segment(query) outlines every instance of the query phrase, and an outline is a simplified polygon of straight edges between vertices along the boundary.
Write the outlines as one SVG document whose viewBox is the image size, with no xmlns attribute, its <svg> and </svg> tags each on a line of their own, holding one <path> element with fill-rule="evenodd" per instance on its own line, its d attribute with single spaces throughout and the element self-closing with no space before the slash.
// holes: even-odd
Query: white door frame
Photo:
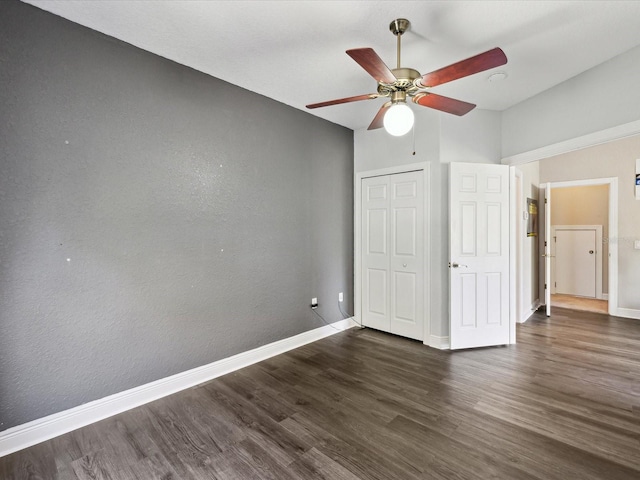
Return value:
<svg viewBox="0 0 640 480">
<path fill-rule="evenodd" d="M 512 300 L 515 306 L 512 322 L 514 324 L 513 329 L 515 332 L 515 323 L 522 323 L 527 319 L 523 317 L 524 281 L 523 269 L 524 239 L 524 227 L 525 197 L 523 181 L 523 172 L 515 167 L 511 167 L 514 173 L 515 185 L 513 188 L 511 204 L 513 210 L 511 216 L 512 225 L 511 232 L 512 237 L 511 244 L 511 248 L 515 256 L 512 256 L 512 264 L 511 269 L 514 282 L 515 294 Z"/>
<path fill-rule="evenodd" d="M 361 191 L 362 179 L 371 177 L 389 175 L 417 171 L 423 171 L 424 189 L 424 229 L 423 233 L 424 241 L 424 314 L 423 341 L 424 345 L 439 347 L 440 345 L 431 345 L 430 338 L 431 327 L 430 314 L 431 309 L 430 292 L 430 254 L 431 250 L 430 239 L 430 196 L 431 192 L 430 183 L 430 163 L 426 162 L 416 163 L 360 172 L 355 175 L 354 182 L 354 312 L 355 321 L 362 325 L 361 303 L 362 299 L 362 280 L 361 275 L 362 261 L 361 257 L 362 201 Z"/>
<path fill-rule="evenodd" d="M 609 185 L 609 227 L 607 240 L 609 249 L 608 272 L 609 276 L 608 281 L 608 314 L 614 316 L 618 316 L 618 214 L 618 177 L 607 177 L 600 178 L 549 183 L 551 189 L 582 186 Z"/>
<path fill-rule="evenodd" d="M 551 183 L 547 183 L 539 191 L 543 192 L 544 200 L 544 204 L 542 209 L 544 213 L 543 217 L 544 221 L 544 241 L 539 243 L 539 247 L 544 252 L 542 255 L 542 261 L 544 265 L 544 275 L 539 275 L 544 284 L 544 296 L 545 312 L 548 318 L 551 314 L 551 266 L 552 262 L 551 249 L 551 220 L 552 204 Z M 540 224 L 543 225 L 541 220 Z"/>
<path fill-rule="evenodd" d="M 516 197 L 517 191 L 517 182 L 516 178 L 519 177 L 522 188 L 522 172 L 517 171 L 516 166 L 510 166 L 509 169 L 509 235 L 509 247 L 510 251 L 509 260 L 510 285 L 509 294 L 509 344 L 516 344 L 516 319 L 519 318 L 520 312 L 517 312 L 516 308 L 518 304 L 517 299 L 522 299 L 522 269 L 518 267 L 517 260 L 516 249 L 520 247 L 520 260 L 522 257 L 522 245 L 516 235 L 517 229 L 516 227 L 519 215 L 516 207 L 517 201 Z M 516 288 L 520 288 L 519 297 Z"/>
<path fill-rule="evenodd" d="M 602 259 L 603 225 L 551 225 L 551 235 L 554 240 L 551 245 L 551 254 L 553 258 L 558 258 L 556 254 L 556 232 L 558 229 L 563 230 L 590 230 L 595 232 L 595 243 L 596 241 L 595 258 L 596 275 L 595 282 L 595 299 L 603 299 L 602 289 L 603 291 L 602 280 L 603 271 L 602 266 Z M 556 286 L 555 284 L 557 269 L 556 265 L 557 259 L 556 262 L 552 262 L 551 276 L 552 278 L 551 293 L 556 294 Z"/>
</svg>

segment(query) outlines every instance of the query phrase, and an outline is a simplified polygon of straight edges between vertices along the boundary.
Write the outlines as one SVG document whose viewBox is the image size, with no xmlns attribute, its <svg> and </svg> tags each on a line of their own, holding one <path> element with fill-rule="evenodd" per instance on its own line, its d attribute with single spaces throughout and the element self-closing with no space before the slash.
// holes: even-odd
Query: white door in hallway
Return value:
<svg viewBox="0 0 640 480">
<path fill-rule="evenodd" d="M 555 227 L 553 231 L 553 244 L 555 248 L 555 274 L 554 285 L 555 293 L 581 296 L 585 297 L 596 298 L 596 280 L 597 274 L 596 267 L 597 233 L 595 228 L 575 229 L 566 229 Z"/>
<path fill-rule="evenodd" d="M 362 325 L 415 339 L 423 340 L 424 314 L 424 188 L 422 171 L 417 171 L 362 179 L 362 214 L 362 254 Z"/>
<path fill-rule="evenodd" d="M 450 175 L 450 340 L 452 349 L 479 347 L 505 344 L 509 343 L 510 324 L 509 311 L 510 262 L 509 255 L 509 167 L 505 165 L 494 165 L 459 163 L 451 163 Z"/>
</svg>

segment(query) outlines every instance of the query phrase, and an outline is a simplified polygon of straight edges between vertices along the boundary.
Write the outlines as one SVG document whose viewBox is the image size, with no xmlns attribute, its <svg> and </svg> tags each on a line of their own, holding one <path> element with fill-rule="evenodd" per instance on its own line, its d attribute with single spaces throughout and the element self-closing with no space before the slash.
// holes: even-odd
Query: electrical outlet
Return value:
<svg viewBox="0 0 640 480">
<path fill-rule="evenodd" d="M 339 292 L 338 296 L 338 300 L 339 302 L 343 302 L 344 298 L 343 296 L 343 292 Z"/>
<path fill-rule="evenodd" d="M 311 303 L 311 308 L 314 309 L 318 307 L 318 301 L 316 297 L 313 297 Z"/>
</svg>

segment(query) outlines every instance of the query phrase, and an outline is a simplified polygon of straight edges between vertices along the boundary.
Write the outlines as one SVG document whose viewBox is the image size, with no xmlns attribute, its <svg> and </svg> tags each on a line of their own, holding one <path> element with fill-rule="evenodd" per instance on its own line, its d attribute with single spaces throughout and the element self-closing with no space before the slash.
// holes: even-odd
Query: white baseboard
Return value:
<svg viewBox="0 0 640 480">
<path fill-rule="evenodd" d="M 350 318 L 259 347 L 218 361 L 177 374 L 118 393 L 45 417 L 0 432 L 0 457 L 42 442 L 98 421 L 210 380 L 307 344 L 356 326 L 355 322 Z"/>
<path fill-rule="evenodd" d="M 609 298 L 609 294 L 607 293 L 603 293 L 602 295 L 602 299 L 605 300 L 607 300 L 607 302 Z"/>
<path fill-rule="evenodd" d="M 518 323 L 522 324 L 526 322 L 538 309 L 541 305 L 540 301 L 537 299 L 532 303 L 530 308 L 529 311 L 523 312 L 522 312 L 518 321 Z"/>
<path fill-rule="evenodd" d="M 640 319 L 640 310 L 634 309 L 622 308 L 618 307 L 616 312 L 616 316 L 634 319 Z"/>
<path fill-rule="evenodd" d="M 429 335 L 429 341 L 428 345 L 431 347 L 442 350 L 450 350 L 450 341 L 449 336 L 443 336 Z"/>
<path fill-rule="evenodd" d="M 522 324 L 523 324 L 533 315 L 534 311 L 535 310 L 531 310 L 531 311 L 522 312 L 520 316 L 517 321 L 517 323 Z"/>
</svg>

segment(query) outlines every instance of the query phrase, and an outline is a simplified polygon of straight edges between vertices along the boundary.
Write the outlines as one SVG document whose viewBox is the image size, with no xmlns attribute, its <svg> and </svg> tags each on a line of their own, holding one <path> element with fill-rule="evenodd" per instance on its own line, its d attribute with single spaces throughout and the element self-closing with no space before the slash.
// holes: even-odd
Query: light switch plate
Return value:
<svg viewBox="0 0 640 480">
<path fill-rule="evenodd" d="M 635 187 L 635 196 L 637 200 L 640 200 L 640 159 L 636 159 L 636 166 Z"/>
</svg>

